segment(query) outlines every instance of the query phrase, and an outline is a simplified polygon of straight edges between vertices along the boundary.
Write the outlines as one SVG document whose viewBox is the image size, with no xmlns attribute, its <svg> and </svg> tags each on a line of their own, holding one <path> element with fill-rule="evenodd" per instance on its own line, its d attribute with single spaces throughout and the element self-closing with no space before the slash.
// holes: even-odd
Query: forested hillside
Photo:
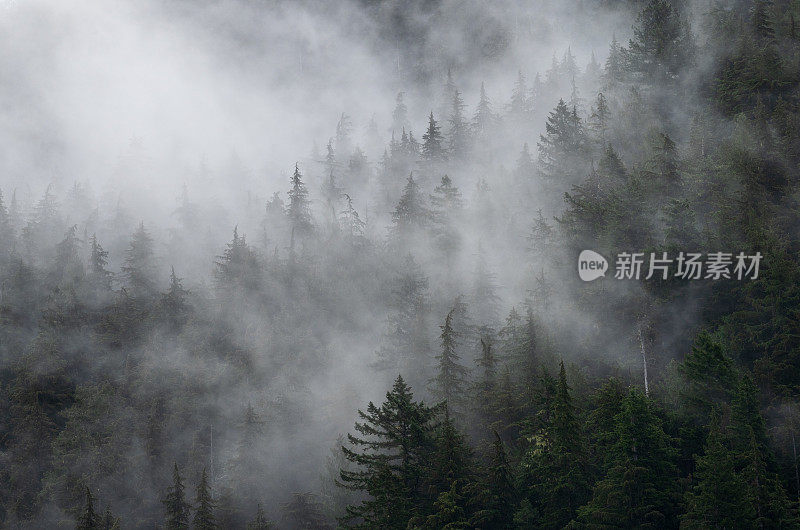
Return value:
<svg viewBox="0 0 800 530">
<path fill-rule="evenodd" d="M 296 97 L 310 115 L 278 124 L 288 139 L 306 121 L 316 124 L 291 152 L 225 126 L 196 134 L 225 145 L 243 142 L 283 170 L 269 173 L 232 154 L 207 162 L 204 152 L 185 153 L 177 139 L 154 154 L 136 133 L 112 165 L 88 176 L 64 170 L 82 159 L 13 112 L 20 121 L 3 152 L 0 179 L 0 528 L 366 528 L 373 529 L 648 528 L 800 528 L 800 30 L 800 3 L 795 0 L 610 0 L 482 7 L 451 2 L 281 2 L 258 7 L 241 2 L 165 3 L 168 14 L 229 39 L 221 55 L 244 64 L 263 53 L 286 67 L 270 69 L 286 89 L 320 90 L 320 101 Z M 374 55 L 385 83 L 374 97 L 375 71 L 339 70 L 325 58 L 342 51 L 325 20 L 369 44 L 351 56 Z M 690 255 L 728 254 L 727 273 L 690 275 L 652 270 L 652 257 Z M 303 37 L 273 49 L 260 45 L 258 20 L 273 20 Z M 589 248 L 610 260 L 605 275 L 587 283 L 578 276 L 578 255 Z M 363 87 L 363 107 L 353 114 L 326 90 L 346 78 L 347 87 Z M 11 163 L 15 141 L 49 154 L 36 170 Z M 643 254 L 641 277 L 615 275 L 620 254 Z M 3 107 L 46 108 L 46 97 L 2 96 Z M 759 269 L 735 270 L 738 255 L 760 257 Z M 281 114 L 253 103 L 258 120 Z M 310 111 L 322 104 L 334 110 L 322 116 Z M 163 166 L 163 152 L 183 162 Z M 97 140 L 109 130 L 85 132 Z"/>
</svg>

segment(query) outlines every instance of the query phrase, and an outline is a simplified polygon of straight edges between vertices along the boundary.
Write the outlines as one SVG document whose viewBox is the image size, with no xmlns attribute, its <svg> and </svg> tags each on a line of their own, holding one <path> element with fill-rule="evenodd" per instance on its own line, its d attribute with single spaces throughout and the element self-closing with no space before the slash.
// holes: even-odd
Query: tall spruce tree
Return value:
<svg viewBox="0 0 800 530">
<path fill-rule="evenodd" d="M 203 468 L 200 479 L 196 487 L 195 514 L 193 520 L 193 529 L 200 530 L 215 530 L 217 527 L 214 511 L 215 504 L 212 497 L 207 475 L 206 469 Z"/>
<path fill-rule="evenodd" d="M 125 283 L 133 296 L 138 297 L 149 297 L 156 293 L 156 283 L 155 260 L 153 248 L 153 239 L 145 228 L 144 223 L 140 222 L 139 226 L 131 238 L 130 244 L 125 254 L 125 260 L 121 269 Z"/>
<path fill-rule="evenodd" d="M 165 497 L 161 500 L 166 512 L 165 523 L 165 527 L 169 530 L 183 530 L 189 527 L 190 506 L 185 499 L 185 487 L 181 478 L 177 464 L 176 462 L 173 468 L 172 481 L 172 485 L 168 488 Z"/>
<path fill-rule="evenodd" d="M 425 513 L 431 505 L 429 494 L 425 489 L 425 476 L 429 468 L 431 455 L 435 445 L 434 430 L 435 409 L 413 400 L 413 394 L 401 376 L 398 376 L 391 391 L 387 392 L 385 402 L 379 407 L 370 402 L 366 410 L 357 412 L 362 421 L 355 424 L 356 435 L 348 434 L 348 441 L 352 448 L 343 447 L 343 452 L 348 460 L 357 466 L 357 470 L 341 469 L 341 479 L 344 486 L 364 493 L 367 497 L 359 504 L 346 507 L 346 515 L 340 519 L 340 524 L 347 528 L 369 529 L 374 528 L 404 528 L 414 514 Z"/>
<path fill-rule="evenodd" d="M 445 148 L 443 144 L 444 140 L 440 128 L 434 116 L 432 111 L 429 116 L 429 122 L 426 131 L 422 136 L 423 142 L 421 149 L 421 154 L 423 159 L 428 162 L 440 162 L 446 159 L 446 155 Z"/>
<path fill-rule="evenodd" d="M 460 359 L 456 350 L 457 338 L 453 326 L 453 317 L 455 310 L 451 309 L 446 316 L 444 324 L 440 327 L 441 353 L 436 356 L 437 366 L 437 373 L 431 382 L 434 397 L 447 403 L 449 407 L 455 410 L 462 406 L 468 370 L 460 363 Z"/>
<path fill-rule="evenodd" d="M 85 493 L 85 503 L 76 525 L 76 530 L 100 530 L 101 526 L 101 518 L 94 508 L 94 499 L 90 489 L 86 486 Z"/>
<path fill-rule="evenodd" d="M 312 229 L 312 223 L 310 209 L 310 202 L 308 198 L 308 192 L 302 178 L 298 164 L 296 164 L 291 180 L 292 188 L 288 193 L 289 203 L 286 213 L 289 221 L 291 247 L 293 250 L 296 240 L 309 235 Z"/>
</svg>

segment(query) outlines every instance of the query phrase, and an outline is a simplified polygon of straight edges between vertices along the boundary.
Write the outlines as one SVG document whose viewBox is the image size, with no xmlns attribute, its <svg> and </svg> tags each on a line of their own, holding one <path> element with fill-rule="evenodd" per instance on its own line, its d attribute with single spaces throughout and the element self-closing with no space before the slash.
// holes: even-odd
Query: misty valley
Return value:
<svg viewBox="0 0 800 530">
<path fill-rule="evenodd" d="M 800 136 L 800 0 L 604 0 L 463 2 L 454 0 L 269 0 L 120 0 L 116 2 L 33 0 L 0 4 L 0 529 L 156 529 L 755 529 L 800 528 Z"/>
</svg>

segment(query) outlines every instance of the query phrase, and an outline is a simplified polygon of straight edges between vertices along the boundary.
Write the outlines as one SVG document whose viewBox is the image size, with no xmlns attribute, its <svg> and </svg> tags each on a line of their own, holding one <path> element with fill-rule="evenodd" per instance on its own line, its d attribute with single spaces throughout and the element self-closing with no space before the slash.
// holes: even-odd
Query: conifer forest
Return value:
<svg viewBox="0 0 800 530">
<path fill-rule="evenodd" d="M 800 529 L 800 0 L 0 0 L 0 529 L 633 529 Z"/>
</svg>

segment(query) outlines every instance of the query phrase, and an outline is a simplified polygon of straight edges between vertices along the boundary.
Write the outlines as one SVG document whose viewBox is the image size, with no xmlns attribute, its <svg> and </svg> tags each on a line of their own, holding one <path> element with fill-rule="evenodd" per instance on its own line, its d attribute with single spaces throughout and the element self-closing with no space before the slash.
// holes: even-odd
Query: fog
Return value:
<svg viewBox="0 0 800 530">
<path fill-rule="evenodd" d="M 647 338 L 653 378 L 689 346 L 685 331 L 695 325 L 698 304 L 691 291 L 681 303 L 668 307 L 638 284 L 620 284 L 608 279 L 576 289 L 575 248 L 554 237 L 540 244 L 529 240 L 539 212 L 554 231 L 565 209 L 564 195 L 578 180 L 554 184 L 528 177 L 518 161 L 526 143 L 534 162 L 548 115 L 562 97 L 586 122 L 605 83 L 600 74 L 613 38 L 626 45 L 637 12 L 625 2 L 338 1 L 6 1 L 0 9 L 0 185 L 7 208 L 14 196 L 18 209 L 16 255 L 45 278 L 68 228 L 75 225 L 81 261 L 85 263 L 93 233 L 108 252 L 108 269 L 115 275 L 110 295 L 83 305 L 95 308 L 137 297 L 125 275 L 126 251 L 140 222 L 154 241 L 153 281 L 159 293 L 168 291 L 171 266 L 188 292 L 189 326 L 178 333 L 167 328 L 168 316 L 151 319 L 135 339 L 114 339 L 106 349 L 95 346 L 99 332 L 76 328 L 64 333 L 59 356 L 78 385 L 111 385 L 112 405 L 87 407 L 123 434 L 104 449 L 126 452 L 116 475 L 95 467 L 92 458 L 69 460 L 60 476 L 91 478 L 100 503 L 137 528 L 162 520 L 160 500 L 177 461 L 192 484 L 201 468 L 208 467 L 214 495 L 238 494 L 248 520 L 258 501 L 276 518 L 294 491 L 325 495 L 325 458 L 370 400 L 379 402 L 400 371 L 423 400 L 434 401 L 430 387 L 442 324 L 458 295 L 464 295 L 471 321 L 495 338 L 512 307 L 524 315 L 526 303 L 536 314 L 553 355 L 575 363 L 575 374 L 594 366 L 638 381 L 641 377 L 639 330 L 659 314 L 663 319 Z M 474 156 L 440 163 L 410 161 L 391 171 L 382 166 L 383 151 L 409 131 L 421 143 L 432 111 L 446 138 L 450 131 L 448 77 L 463 97 L 465 119 L 472 123 L 482 86 L 503 124 L 477 141 Z M 452 218 L 454 244 L 414 228 L 398 240 L 391 217 L 411 173 L 426 203 L 446 173 L 462 194 L 463 210 Z M 424 356 L 386 362 L 385 353 L 399 324 L 386 321 L 405 312 L 396 281 L 416 275 L 407 254 L 427 281 L 418 345 Z M 256 288 L 244 280 L 228 290 L 217 268 L 234 234 L 246 237 L 262 271 Z M 274 194 L 287 206 L 296 164 L 308 191 L 312 229 L 304 236 L 268 206 Z M 62 524 L 70 518 L 59 477 L 48 474 L 33 527 Z M 681 104 L 664 104 L 659 119 L 685 143 L 695 87 L 688 81 Z M 1 351 L 4 371 L 32 352 L 40 332 L 32 322 Z M 124 426 L 153 416 L 160 406 L 165 419 L 157 458 L 148 452 L 148 432 Z M 616 143 L 628 166 L 643 164 L 645 139 L 632 128 Z M 632 303 L 625 319 L 604 322 L 605 313 L 585 300 L 608 288 L 608 305 Z M 533 109 L 518 122 L 509 107 L 519 75 L 523 74 Z M 347 198 L 366 225 L 346 239 L 336 220 L 347 210 Z M 631 110 L 636 102 L 620 88 L 613 108 L 644 125 L 655 117 Z M 248 405 L 258 417 L 255 443 L 244 448 L 241 431 Z M 41 200 L 51 194 L 57 202 L 58 217 L 41 223 Z M 64 365 L 33 362 L 33 373 L 56 376 Z M 472 369 L 479 351 L 476 340 L 464 345 L 464 363 Z M 328 205 L 324 187 L 332 169 L 340 190 Z M 406 124 L 398 124 L 393 114 L 400 92 L 407 107 Z M 355 166 L 351 155 L 358 146 L 367 166 Z M 334 163 L 325 162 L 329 142 L 335 153 Z M 586 168 L 593 170 L 602 153 L 597 151 Z M 564 60 L 574 56 L 574 73 Z"/>
</svg>

